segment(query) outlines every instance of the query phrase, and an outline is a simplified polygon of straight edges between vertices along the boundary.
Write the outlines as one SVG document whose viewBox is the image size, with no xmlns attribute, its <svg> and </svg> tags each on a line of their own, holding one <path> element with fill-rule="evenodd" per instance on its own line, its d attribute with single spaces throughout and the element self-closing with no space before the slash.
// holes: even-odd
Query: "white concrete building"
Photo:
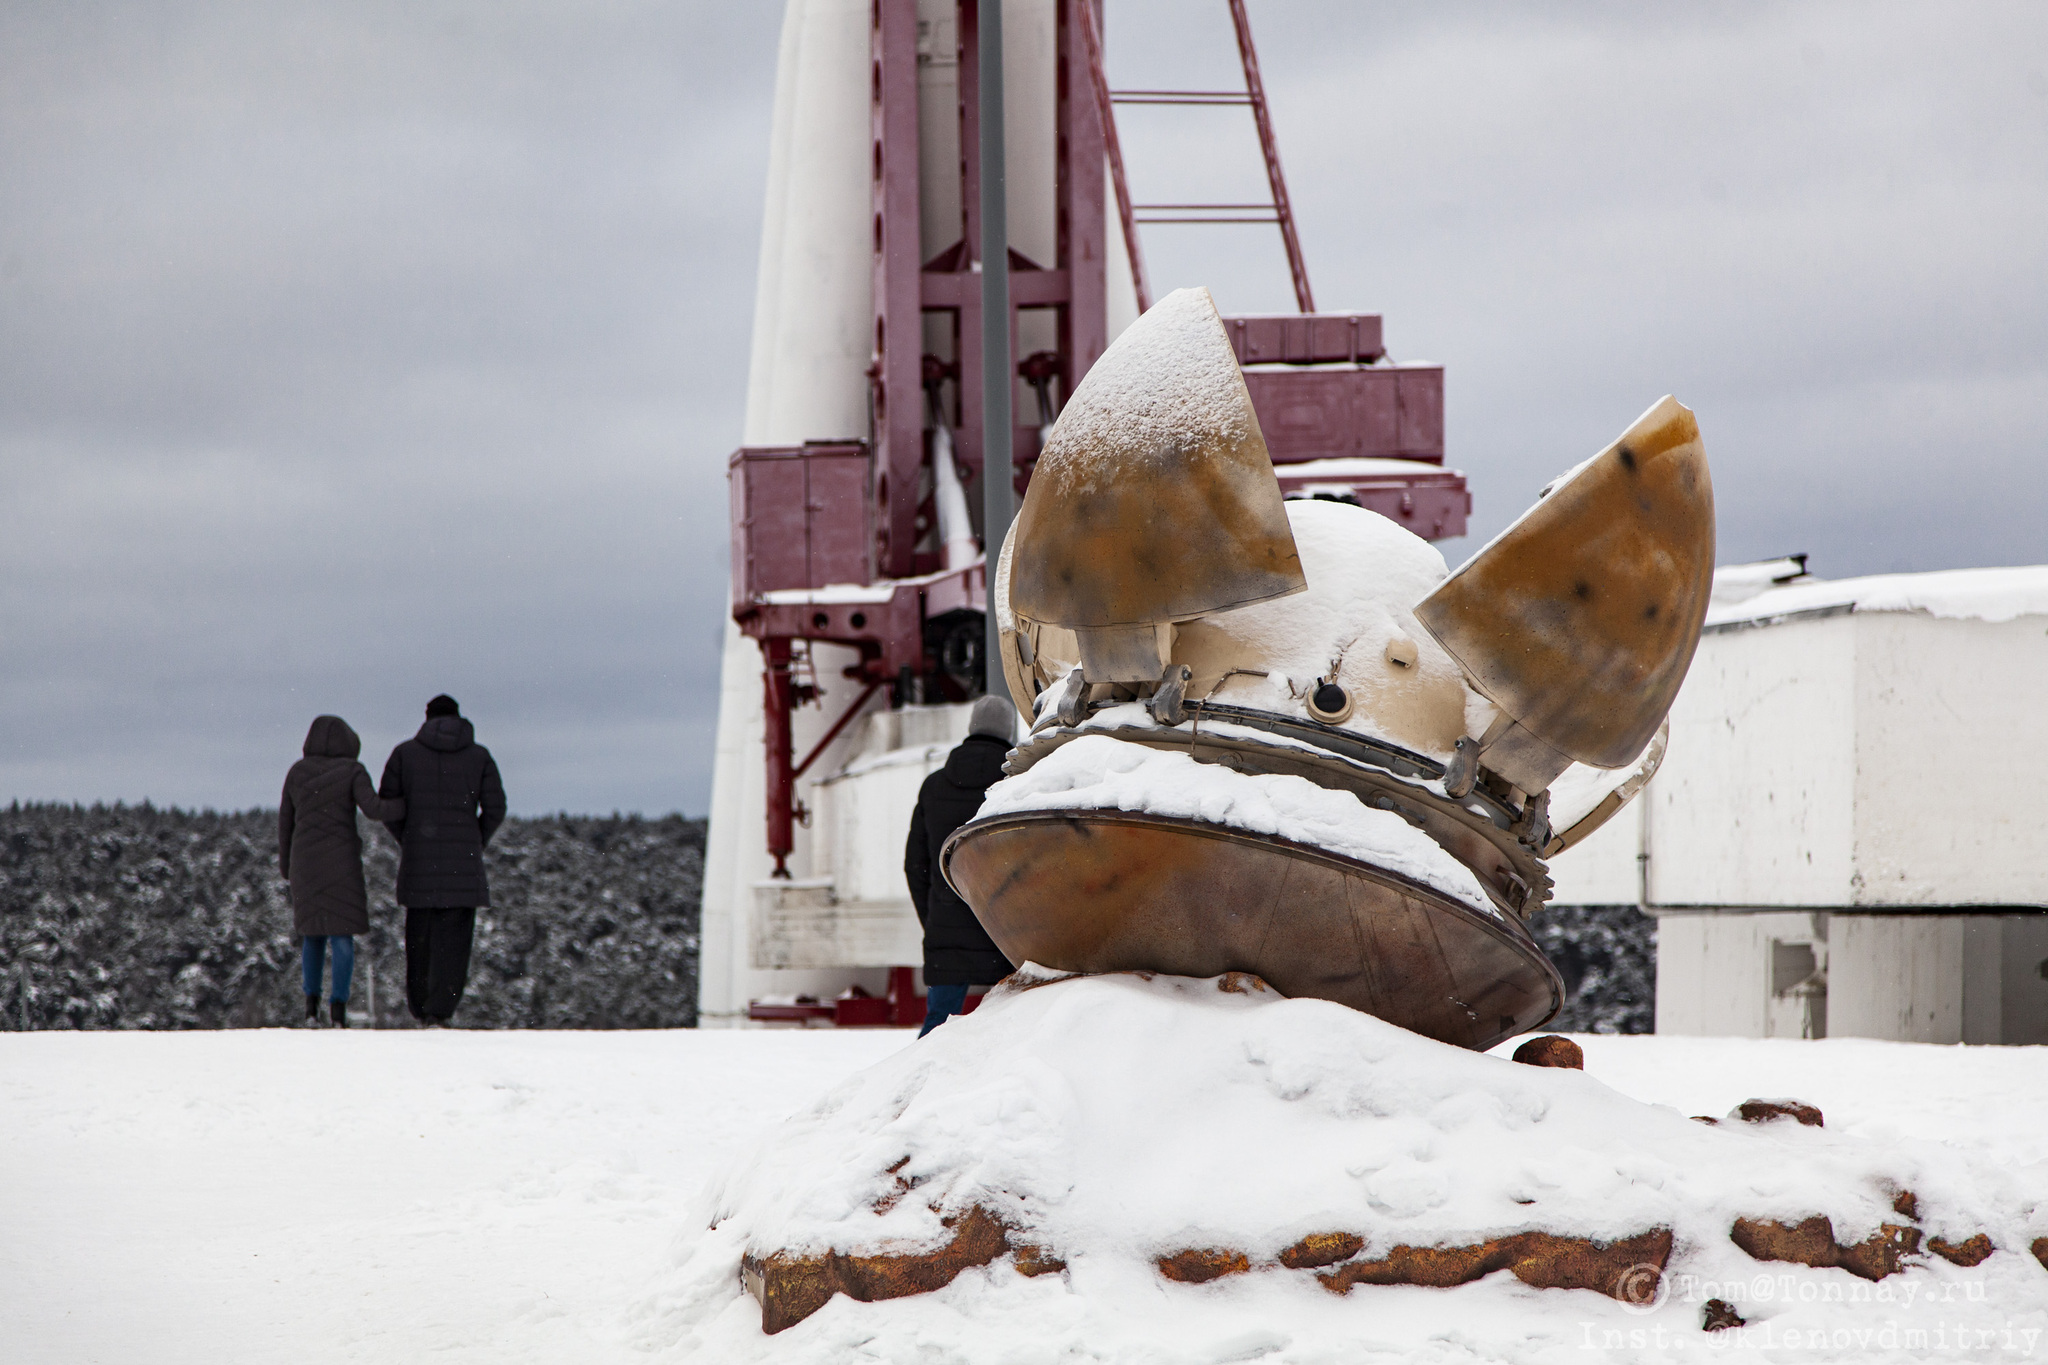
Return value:
<svg viewBox="0 0 2048 1365">
<path fill-rule="evenodd" d="M 747 945 L 752 969 L 766 972 L 850 968 L 879 969 L 922 961 L 921 927 L 910 900 L 903 869 L 906 838 L 923 779 L 943 765 L 950 749 L 965 738 L 970 705 L 910 707 L 872 712 L 859 724 L 846 761 L 828 776 L 808 786 L 810 876 L 788 880 L 763 879 L 754 883 Z"/>
<path fill-rule="evenodd" d="M 2048 1043 L 2048 582 L 2048 566 L 1899 575 L 1826 582 L 1805 577 L 1794 560 L 1721 570 L 1699 653 L 1671 714 L 1668 755 L 1642 798 L 1554 864 L 1555 904 L 1638 904 L 1658 918 L 1657 1032 L 1785 1037 L 1860 1036 L 1947 1043 Z"/>
</svg>

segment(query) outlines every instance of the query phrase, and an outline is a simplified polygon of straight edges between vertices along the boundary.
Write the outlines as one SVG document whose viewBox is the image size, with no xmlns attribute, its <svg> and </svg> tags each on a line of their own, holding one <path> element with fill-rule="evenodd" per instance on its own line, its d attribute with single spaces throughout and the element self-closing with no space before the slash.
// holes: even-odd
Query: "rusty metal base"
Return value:
<svg viewBox="0 0 2048 1365">
<path fill-rule="evenodd" d="M 1010 960 L 1087 973 L 1140 970 L 1203 978 L 1235 970 L 1255 973 L 1284 995 L 1332 1000 L 1443 1042 L 1481 1050 L 1554 1017 L 1565 997 L 1561 977 L 1520 923 L 1510 916 L 1490 917 L 1417 882 L 1326 850 L 1191 820 L 1114 811 L 1062 810 L 1013 814 L 969 823 L 955 833 L 942 852 L 942 869 Z"/>
</svg>

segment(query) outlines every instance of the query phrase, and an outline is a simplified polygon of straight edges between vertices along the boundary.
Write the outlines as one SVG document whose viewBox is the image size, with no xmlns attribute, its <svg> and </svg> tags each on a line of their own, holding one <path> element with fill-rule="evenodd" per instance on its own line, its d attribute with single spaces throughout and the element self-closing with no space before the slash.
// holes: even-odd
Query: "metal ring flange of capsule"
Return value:
<svg viewBox="0 0 2048 1365">
<path fill-rule="evenodd" d="M 1189 819 L 1109 810 L 1044 810 L 1002 815 L 964 825 L 942 848 L 941 867 L 1010 960 L 1089 973 L 1141 970 L 1205 977 L 1235 970 L 1255 973 L 1285 996 L 1330 999 L 1451 1045 L 1482 1049 L 1551 1019 L 1565 1000 L 1563 982 L 1516 915 L 1490 915 L 1391 871 L 1320 848 Z"/>
</svg>

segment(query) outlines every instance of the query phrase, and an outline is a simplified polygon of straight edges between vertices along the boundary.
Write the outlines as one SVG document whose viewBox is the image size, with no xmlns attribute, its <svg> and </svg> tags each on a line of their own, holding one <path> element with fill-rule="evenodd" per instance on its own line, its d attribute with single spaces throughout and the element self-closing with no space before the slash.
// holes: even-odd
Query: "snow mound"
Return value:
<svg viewBox="0 0 2048 1365">
<path fill-rule="evenodd" d="M 1047 809 L 1117 810 L 1193 819 L 1262 835 L 1277 836 L 1367 862 L 1436 889 L 1490 916 L 1499 913 L 1473 873 L 1432 839 L 1392 812 L 1369 808 L 1352 792 L 1325 788 L 1296 775 L 1246 775 L 1218 765 L 1199 763 L 1185 752 L 1152 748 L 1100 735 L 1084 735 L 1061 746 L 1022 773 L 991 786 L 976 819 Z"/>
<path fill-rule="evenodd" d="M 1694 1348 L 1731 1342 L 1702 1334 L 1700 1285 L 1786 1282 L 1779 1309 L 1770 1293 L 1736 1293 L 1753 1325 L 1806 1300 L 1844 1300 L 1875 1330 L 1907 1299 L 1952 1283 L 1964 1271 L 1932 1258 L 1874 1284 L 1842 1270 L 1753 1260 L 1729 1240 L 1738 1218 L 1795 1223 L 1824 1214 L 1844 1244 L 1879 1235 L 1909 1190 L 1925 1234 L 1958 1243 L 1984 1232 L 1998 1249 L 1967 1273 L 2002 1297 L 2004 1322 L 2040 1327 L 2044 1270 L 2023 1250 L 2047 1229 L 2042 1170 L 2008 1170 L 1954 1148 L 1895 1136 L 1881 1144 L 1788 1120 L 1710 1125 L 1625 1097 L 1586 1072 L 1530 1067 L 1436 1043 L 1327 1001 L 1282 999 L 1252 978 L 1056 977 L 1028 965 L 976 1010 L 840 1085 L 707 1189 L 686 1244 L 668 1319 L 705 1358 L 758 1358 L 762 1316 L 738 1282 L 742 1259 L 940 1249 L 979 1208 L 1033 1249 L 959 1271 L 932 1292 L 864 1304 L 839 1295 L 774 1339 L 776 1359 L 844 1359 L 866 1343 L 894 1342 L 902 1359 L 1244 1360 L 1292 1348 L 1286 1359 L 1356 1359 L 1361 1328 L 1388 1330 L 1423 1304 L 1440 1359 L 1554 1358 L 1579 1342 L 1580 1328 L 1682 1334 Z M 1538 1231 L 1605 1242 L 1671 1231 L 1666 1300 L 1633 1307 L 1589 1291 L 1529 1289 L 1502 1273 L 1453 1290 L 1369 1285 L 1338 1294 L 1280 1258 L 1307 1239 L 1343 1233 L 1360 1243 L 1354 1260 Z M 1199 1248 L 1241 1255 L 1246 1268 L 1204 1284 L 1175 1283 L 1162 1261 Z M 998 1342 L 1035 1343 L 1036 1355 L 989 1354 Z M 1230 1333 L 1248 1335 L 1239 1355 L 1217 1349 Z M 1528 1351 L 1480 1345 L 1523 1337 Z"/>
</svg>

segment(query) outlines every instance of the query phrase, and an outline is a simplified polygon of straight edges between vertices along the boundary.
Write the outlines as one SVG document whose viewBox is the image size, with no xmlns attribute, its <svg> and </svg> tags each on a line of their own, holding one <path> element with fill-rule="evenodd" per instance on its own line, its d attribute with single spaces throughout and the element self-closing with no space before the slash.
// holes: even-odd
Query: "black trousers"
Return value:
<svg viewBox="0 0 2048 1365">
<path fill-rule="evenodd" d="M 475 908 L 407 908 L 406 917 L 407 996 L 409 1009 L 416 1019 L 445 1022 L 455 1013 L 465 988 L 473 940 Z"/>
</svg>

